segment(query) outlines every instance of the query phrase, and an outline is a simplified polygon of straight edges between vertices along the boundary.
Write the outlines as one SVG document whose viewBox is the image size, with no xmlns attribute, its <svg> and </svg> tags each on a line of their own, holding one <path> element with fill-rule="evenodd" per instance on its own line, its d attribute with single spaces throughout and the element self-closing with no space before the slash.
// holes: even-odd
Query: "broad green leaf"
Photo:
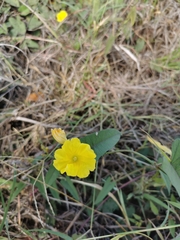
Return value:
<svg viewBox="0 0 180 240">
<path fill-rule="evenodd" d="M 110 176 L 105 182 L 103 187 L 100 191 L 95 201 L 95 205 L 99 204 L 108 194 L 113 188 L 116 184 L 116 182 L 111 181 L 111 180 Z"/>
<path fill-rule="evenodd" d="M 48 19 L 52 17 L 52 10 L 51 12 L 47 6 L 45 6 L 45 4 L 41 6 L 39 6 L 39 11 L 41 14 L 41 15 L 44 19 Z"/>
<path fill-rule="evenodd" d="M 11 33 L 13 37 L 16 37 L 18 35 L 25 35 L 26 31 L 26 27 L 24 23 L 20 18 L 18 15 L 16 18 L 11 17 L 9 18 L 9 22 L 12 27 Z"/>
<path fill-rule="evenodd" d="M 72 196 L 73 196 L 75 200 L 79 201 L 79 195 L 74 185 L 71 180 L 67 175 L 64 180 L 63 178 L 61 181 L 62 182 L 60 182 L 63 187 L 69 191 L 69 194 L 70 192 Z"/>
<path fill-rule="evenodd" d="M 107 130 L 102 130 L 98 132 L 91 134 L 81 138 L 81 142 L 89 144 L 96 154 L 96 160 L 97 160 L 102 156 L 109 150 L 113 148 L 118 141 L 119 141 L 121 134 L 118 130 L 114 129 L 105 129 Z"/>
<path fill-rule="evenodd" d="M 18 8 L 18 12 L 19 11 L 21 16 L 26 16 L 30 13 L 32 12 L 26 7 L 27 6 L 22 5 Z"/>
<path fill-rule="evenodd" d="M 180 178 L 170 162 L 165 158 L 163 156 L 161 168 L 164 173 L 166 173 L 169 178 L 170 181 L 172 185 L 173 185 L 177 192 L 180 197 Z"/>
<path fill-rule="evenodd" d="M 40 48 L 39 47 L 38 43 L 30 39 L 26 39 L 26 41 L 25 39 L 21 45 L 21 48 L 25 50 L 27 50 L 29 48 L 36 49 Z"/>
<path fill-rule="evenodd" d="M 175 140 L 172 145 L 172 161 L 171 163 L 178 175 L 180 176 L 180 138 L 179 138 L 175 139 Z"/>
<path fill-rule="evenodd" d="M 27 26 L 28 24 L 28 30 L 31 31 L 35 30 L 42 25 L 42 22 L 40 21 L 39 20 L 36 16 L 34 16 L 30 18 L 29 19 Z"/>
<path fill-rule="evenodd" d="M 6 3 L 10 4 L 10 5 L 15 7 L 19 7 L 19 0 L 5 0 Z"/>
</svg>

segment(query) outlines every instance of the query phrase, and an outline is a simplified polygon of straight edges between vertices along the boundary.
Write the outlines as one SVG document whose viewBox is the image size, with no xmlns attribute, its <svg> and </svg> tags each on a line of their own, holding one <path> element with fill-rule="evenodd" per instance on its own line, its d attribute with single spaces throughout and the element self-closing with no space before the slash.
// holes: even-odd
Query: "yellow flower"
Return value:
<svg viewBox="0 0 180 240">
<path fill-rule="evenodd" d="M 90 171 L 94 171 L 95 169 L 96 162 L 95 157 L 96 159 L 96 155 L 94 152 L 91 148 L 89 144 L 81 143 L 79 139 L 77 138 L 73 138 L 65 141 L 61 149 L 57 149 L 55 152 L 55 159 L 53 164 L 56 169 L 62 173 L 62 174 L 66 172 L 68 176 L 72 176 L 73 177 L 78 176 L 79 178 L 83 178 L 87 177 L 90 173 Z"/>
<path fill-rule="evenodd" d="M 60 128 L 54 128 L 56 129 L 51 129 L 51 133 L 53 137 L 58 143 L 63 144 L 65 144 L 63 143 L 67 140 L 66 135 L 64 131 L 65 130 L 63 130 Z"/>
<path fill-rule="evenodd" d="M 67 18 L 68 14 L 65 10 L 62 10 L 56 14 L 56 16 L 57 22 L 61 22 L 65 20 Z"/>
</svg>

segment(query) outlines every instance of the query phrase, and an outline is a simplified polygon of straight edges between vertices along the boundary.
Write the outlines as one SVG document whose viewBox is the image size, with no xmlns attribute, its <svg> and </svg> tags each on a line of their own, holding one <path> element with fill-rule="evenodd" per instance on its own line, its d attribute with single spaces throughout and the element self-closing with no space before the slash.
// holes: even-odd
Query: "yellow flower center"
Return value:
<svg viewBox="0 0 180 240">
<path fill-rule="evenodd" d="M 78 158 L 77 156 L 73 156 L 72 161 L 75 162 L 79 159 Z"/>
</svg>

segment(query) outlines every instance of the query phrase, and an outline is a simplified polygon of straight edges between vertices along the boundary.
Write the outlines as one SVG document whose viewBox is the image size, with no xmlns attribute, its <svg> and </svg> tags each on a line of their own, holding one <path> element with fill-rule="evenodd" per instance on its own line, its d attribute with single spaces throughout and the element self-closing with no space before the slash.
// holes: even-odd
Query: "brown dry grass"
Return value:
<svg viewBox="0 0 180 240">
<path fill-rule="evenodd" d="M 81 24 L 78 12 L 72 13 L 57 34 L 57 40 L 52 36 L 46 26 L 41 27 L 41 37 L 28 35 L 24 38 L 36 39 L 40 46 L 40 50 L 36 51 L 26 50 L 22 52 L 18 47 L 23 38 L 19 37 L 15 43 L 9 36 L 0 36 L 0 86 L 1 98 L 0 105 L 1 109 L 0 116 L 0 150 L 2 160 L 0 174 L 2 178 L 9 179 L 15 168 L 20 174 L 20 178 L 27 182 L 26 174 L 36 177 L 39 169 L 38 164 L 33 167 L 31 163 L 35 157 L 49 154 L 55 147 L 49 130 L 54 127 L 61 127 L 74 136 L 79 136 L 102 128 L 115 127 L 124 133 L 120 145 L 121 149 L 139 149 L 144 142 L 145 138 L 142 128 L 168 146 L 174 138 L 179 135 L 180 123 L 179 117 L 180 113 L 179 106 L 179 69 L 173 69 L 169 70 L 168 65 L 174 50 L 179 49 L 180 23 L 180 7 L 178 1 L 169 1 L 149 1 L 144 4 L 142 0 L 135 4 L 137 15 L 135 23 L 129 28 L 130 38 L 125 38 L 125 21 L 134 2 L 126 1 L 125 7 L 120 11 L 109 9 L 101 19 L 100 26 L 95 34 L 92 24 L 87 27 Z M 35 228 L 41 226 L 41 218 L 47 228 L 54 229 L 45 223 L 43 201 L 39 206 L 39 215 L 33 203 L 33 198 L 29 199 L 32 189 L 28 186 L 10 208 L 9 215 L 10 222 L 16 231 L 21 233 L 19 239 L 23 232 L 20 228 L 23 221 L 23 227 Z M 55 228 L 63 232 L 71 234 L 78 231 L 84 219 L 82 214 L 77 222 L 77 213 L 81 208 L 70 204 L 71 208 L 64 210 L 60 209 L 57 215 Z M 100 166 L 99 180 L 114 172 L 120 177 L 125 176 L 136 167 L 129 163 L 125 155 L 121 155 L 121 165 L 115 156 L 111 162 L 108 158 L 106 164 Z M 98 218 L 98 212 L 94 222 L 94 232 L 101 235 L 113 232 L 117 226 L 108 215 L 104 215 L 104 220 Z M 152 67 L 152 61 L 165 56 L 169 56 L 161 72 Z M 141 52 L 135 50 L 138 39 L 144 40 L 144 46 Z M 108 37 L 114 38 L 114 43 L 106 54 Z M 13 218 L 14 211 L 18 206 L 21 217 L 18 221 Z M 50 28 L 57 28 L 57 23 L 49 22 Z M 84 223 L 82 232 L 88 230 L 88 224 Z M 103 230 L 104 224 L 112 227 L 107 231 Z M 36 200 L 42 202 L 42 197 L 37 193 Z M 30 208 L 27 213 L 21 209 L 26 209 L 27 201 Z M 86 6 L 90 11 L 92 6 Z M 13 229 L 10 233 L 13 239 Z M 72 228 L 71 222 L 76 223 Z M 110 19 L 106 23 L 106 16 Z M 49 168 L 47 163 L 45 169 Z M 41 239 L 51 239 L 45 237 Z"/>
</svg>

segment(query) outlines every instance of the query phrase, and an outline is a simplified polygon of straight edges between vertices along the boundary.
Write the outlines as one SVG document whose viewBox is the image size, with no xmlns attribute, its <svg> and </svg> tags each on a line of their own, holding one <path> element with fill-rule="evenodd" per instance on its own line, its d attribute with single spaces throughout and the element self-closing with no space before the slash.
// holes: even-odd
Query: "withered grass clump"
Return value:
<svg viewBox="0 0 180 240">
<path fill-rule="evenodd" d="M 23 197 L 15 200 L 8 213 L 12 230 L 10 234 L 14 231 L 24 233 L 20 226 L 26 229 L 30 226 L 36 228 L 43 226 L 52 230 L 56 229 L 70 235 L 74 233 L 84 233 L 88 229 L 89 219 L 81 226 L 83 221 L 88 217 L 88 213 L 83 211 L 80 205 L 68 205 L 69 198 L 63 197 L 65 209 L 59 208 L 53 222 L 46 223 L 45 214 L 50 218 L 51 213 L 44 208 L 45 202 L 37 189 L 29 190 L 31 181 L 39 176 L 40 171 L 47 171 L 52 159 L 49 155 L 55 147 L 50 131 L 51 128 L 60 127 L 66 130 L 70 134 L 78 136 L 104 128 L 113 127 L 118 129 L 123 133 L 123 137 L 118 147 L 123 150 L 137 150 L 142 146 L 145 140 L 144 130 L 163 143 L 169 146 L 172 140 L 179 135 L 180 123 L 179 117 L 180 113 L 179 105 L 180 49 L 179 35 L 180 23 L 180 4 L 176 1 L 130 1 L 120 1 L 124 4 L 111 0 L 109 4 L 103 1 L 99 8 L 89 0 L 79 4 L 79 9 L 68 3 L 63 5 L 68 10 L 68 19 L 59 26 L 55 19 L 47 20 L 41 17 L 42 25 L 37 29 L 37 35 L 27 30 L 26 35 L 13 36 L 9 33 L 0 35 L 0 141 L 1 163 L 0 178 L 5 179 L 12 179 L 15 170 L 18 178 L 27 183 L 28 187 L 24 190 Z M 99 163 L 98 182 L 115 172 L 115 178 L 131 179 L 130 172 L 137 170 L 135 162 L 129 162 L 124 153 L 119 164 L 118 155 L 107 156 L 106 162 Z M 101 213 L 97 210 L 93 227 L 95 233 L 101 235 L 113 233 L 120 226 L 107 214 Z M 38 49 L 27 47 L 22 49 L 22 44 L 25 39 L 34 40 L 38 45 Z M 21 212 L 30 196 L 41 203 L 29 202 L 31 210 L 26 214 Z M 8 13 L 1 18 L 2 24 L 6 23 L 8 16 L 18 14 L 12 5 Z M 89 200 L 83 194 L 81 189 L 77 187 L 85 204 Z M 18 226 L 12 214 L 19 215 Z M 46 7 L 52 10 L 52 4 L 49 0 Z M 48 159 L 42 167 L 41 159 Z M 13 207 L 19 206 L 18 211 L 14 213 Z M 31 196 L 33 190 L 37 191 L 37 195 Z M 4 2 L 1 7 L 6 7 L 8 3 Z M 4 194 L 7 198 L 9 194 L 7 190 Z M 142 227 L 146 226 L 147 222 L 143 222 Z M 32 12 L 38 17 L 40 13 Z M 146 218 L 153 218 L 150 214 Z M 127 191 L 133 191 L 132 187 Z M 66 194 L 65 190 L 61 190 Z"/>
</svg>

